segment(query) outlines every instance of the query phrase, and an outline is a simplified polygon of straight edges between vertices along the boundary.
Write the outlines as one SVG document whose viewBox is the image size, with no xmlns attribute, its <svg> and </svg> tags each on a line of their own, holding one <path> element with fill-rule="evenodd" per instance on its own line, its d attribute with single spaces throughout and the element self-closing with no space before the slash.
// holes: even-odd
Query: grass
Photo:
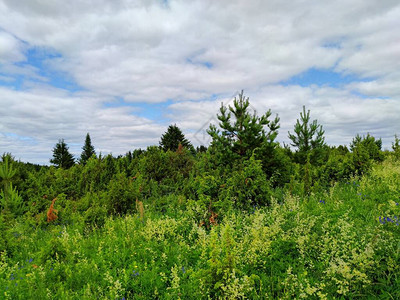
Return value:
<svg viewBox="0 0 400 300">
<path fill-rule="evenodd" d="M 10 253 L 2 252 L 0 260 L 0 298 L 5 299 L 202 299 L 212 298 L 229 299 L 253 298 L 288 299 L 298 298 L 329 299 L 341 298 L 346 299 L 368 298 L 400 299 L 399 267 L 400 263 L 400 227 L 395 217 L 400 217 L 399 195 L 400 183 L 400 165 L 391 160 L 375 166 L 370 175 L 334 185 L 328 192 L 301 198 L 287 194 L 283 202 L 274 200 L 270 207 L 255 209 L 251 212 L 235 211 L 227 212 L 212 228 L 199 227 L 195 203 L 186 200 L 185 209 L 172 209 L 164 215 L 148 211 L 143 215 L 136 214 L 115 218 L 108 218 L 102 228 L 87 228 L 80 221 L 67 225 L 49 225 L 36 228 L 18 220 L 9 231 L 8 241 Z"/>
</svg>

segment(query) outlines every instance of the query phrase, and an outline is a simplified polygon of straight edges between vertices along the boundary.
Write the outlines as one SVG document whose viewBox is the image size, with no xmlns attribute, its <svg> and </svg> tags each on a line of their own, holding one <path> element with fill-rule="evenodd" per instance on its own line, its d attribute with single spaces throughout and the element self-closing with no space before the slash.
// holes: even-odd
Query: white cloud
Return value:
<svg viewBox="0 0 400 300">
<path fill-rule="evenodd" d="M 53 93 L 49 90 L 38 90 L 31 92 L 12 91 L 4 88 L 0 88 L 1 99 L 0 112 L 2 119 L 0 130 L 0 148 L 6 152 L 10 152 L 18 158 L 32 162 L 47 163 L 52 155 L 51 150 L 58 140 L 62 138 L 70 145 L 71 152 L 77 156 L 80 155 L 86 133 L 89 132 L 97 152 L 123 154 L 132 149 L 157 143 L 165 127 L 145 118 L 140 118 L 132 114 L 132 108 L 123 107 L 115 108 L 108 108 L 103 106 L 103 101 L 90 96 L 71 96 L 67 94 Z"/>
<path fill-rule="evenodd" d="M 355 133 L 371 132 L 383 137 L 388 144 L 389 137 L 400 130 L 395 117 L 398 113 L 400 68 L 398 30 L 400 26 L 400 5 L 397 0 L 333 1 L 328 2 L 302 1 L 150 1 L 77 1 L 2 0 L 0 6 L 0 81 L 11 83 L 14 76 L 21 76 L 23 92 L 1 87 L 0 110 L 2 117 L 0 147 L 15 152 L 24 159 L 31 157 L 28 141 L 20 137 L 29 137 L 36 142 L 37 161 L 48 162 L 48 148 L 61 138 L 73 144 L 81 144 L 87 131 L 91 133 L 93 141 L 98 150 L 122 154 L 132 148 L 155 144 L 170 122 L 182 127 L 188 137 L 193 139 L 198 129 L 218 112 L 220 101 L 228 98 L 236 90 L 245 89 L 257 111 L 262 112 L 269 108 L 281 117 L 280 139 L 285 140 L 304 104 L 325 127 L 328 142 L 348 144 Z M 332 69 L 364 78 L 368 82 L 354 82 L 337 89 L 326 87 L 282 86 L 278 83 L 310 68 Z M 34 49 L 55 53 L 42 62 L 45 68 L 61 71 L 84 90 L 72 93 L 50 86 L 50 82 L 37 66 L 27 63 L 27 49 Z M 172 103 L 165 112 L 162 120 L 145 119 L 138 106 L 104 107 L 104 103 L 111 102 L 117 98 L 133 104 Z M 358 97 L 355 91 L 372 98 Z M 74 146 L 74 152 L 79 154 L 80 148 Z M 216 94 L 220 98 L 212 101 Z"/>
<path fill-rule="evenodd" d="M 0 30 L 0 64 L 5 64 L 15 62 L 17 62 L 25 59 L 25 57 L 23 53 L 25 46 L 24 44 L 12 35 L 6 32 Z"/>
</svg>

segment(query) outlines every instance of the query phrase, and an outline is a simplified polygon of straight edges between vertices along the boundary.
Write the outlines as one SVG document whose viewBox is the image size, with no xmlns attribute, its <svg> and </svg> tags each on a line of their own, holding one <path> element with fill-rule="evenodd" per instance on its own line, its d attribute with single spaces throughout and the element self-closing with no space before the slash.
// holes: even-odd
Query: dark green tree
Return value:
<svg viewBox="0 0 400 300">
<path fill-rule="evenodd" d="M 398 136 L 396 134 L 395 136 L 395 140 L 393 144 L 392 142 L 392 147 L 394 156 L 397 160 L 400 159 L 400 140 Z"/>
<path fill-rule="evenodd" d="M 367 136 L 363 136 L 361 137 L 358 133 L 350 145 L 350 149 L 353 153 L 356 158 L 358 154 L 363 153 L 365 154 L 366 159 L 369 159 L 377 161 L 382 161 L 384 157 L 382 151 L 381 152 L 382 146 L 382 139 L 377 139 L 373 136 L 368 133 Z M 367 163 L 363 159 L 359 159 L 358 162 L 360 164 Z"/>
<path fill-rule="evenodd" d="M 22 197 L 19 194 L 17 190 L 13 186 L 12 181 L 16 174 L 16 170 L 13 168 L 14 160 L 11 154 L 3 154 L 2 158 L 2 162 L 0 162 L 0 209 L 7 215 L 6 219 L 11 218 L 14 216 L 22 214 L 23 210 L 24 210 Z"/>
<path fill-rule="evenodd" d="M 234 100 L 232 106 L 227 106 L 221 105 L 220 112 L 217 116 L 220 122 L 219 125 L 221 131 L 214 125 L 210 125 L 208 132 L 212 138 L 211 147 L 218 155 L 221 155 L 221 164 L 228 164 L 239 159 L 249 159 L 256 149 L 270 145 L 274 147 L 274 141 L 277 136 L 279 127 L 279 119 L 277 115 L 274 120 L 270 120 L 271 110 L 269 110 L 259 118 L 254 111 L 252 115 L 249 108 L 249 98 L 244 96 L 244 92 L 242 91 Z M 269 128 L 266 131 L 265 127 Z"/>
<path fill-rule="evenodd" d="M 298 118 L 294 128 L 294 133 L 292 134 L 288 131 L 288 138 L 292 141 L 291 145 L 296 147 L 297 155 L 297 160 L 304 165 L 307 161 L 307 156 L 314 150 L 319 150 L 323 148 L 325 144 L 324 139 L 324 130 L 322 129 L 322 125 L 318 124 L 317 120 L 313 120 L 310 124 L 310 110 L 306 111 L 305 106 L 303 106 L 303 111 L 300 115 L 300 121 Z"/>
<path fill-rule="evenodd" d="M 95 150 L 91 142 L 91 139 L 89 133 L 87 133 L 84 146 L 82 148 L 83 151 L 82 151 L 80 159 L 80 163 L 85 164 L 86 164 L 87 160 L 93 156 L 94 154 L 95 156 Z"/>
<path fill-rule="evenodd" d="M 160 147 L 165 151 L 175 151 L 178 149 L 179 145 L 180 144 L 187 149 L 192 150 L 190 151 L 194 150 L 193 146 L 192 145 L 185 137 L 181 130 L 176 125 L 170 125 L 165 133 L 162 135 L 161 140 L 159 143 Z"/>
<path fill-rule="evenodd" d="M 64 139 L 60 139 L 53 149 L 53 159 L 50 160 L 51 163 L 58 167 L 62 168 L 67 169 L 73 166 L 75 162 L 73 155 L 69 152 L 67 144 L 64 141 Z"/>
</svg>

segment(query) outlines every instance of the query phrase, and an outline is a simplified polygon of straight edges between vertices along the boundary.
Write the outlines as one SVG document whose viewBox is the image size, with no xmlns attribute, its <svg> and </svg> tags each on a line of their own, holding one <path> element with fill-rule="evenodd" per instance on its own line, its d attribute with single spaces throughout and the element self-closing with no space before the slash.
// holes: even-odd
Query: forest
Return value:
<svg viewBox="0 0 400 300">
<path fill-rule="evenodd" d="M 54 146 L 51 166 L 38 165 L 17 161 L 11 153 L 3 153 L 0 165 L 0 299 L 326 299 L 350 299 L 367 298 L 400 299 L 400 139 L 395 135 L 391 150 L 382 151 L 382 140 L 371 135 L 356 135 L 348 145 L 330 146 L 325 143 L 323 125 L 312 119 L 311 112 L 304 107 L 292 131 L 288 133 L 291 145 L 277 143 L 280 119 L 270 111 L 261 116 L 251 113 L 249 99 L 241 92 L 231 105 L 221 107 L 217 114 L 219 126 L 210 125 L 208 132 L 212 140 L 209 146 L 195 148 L 176 125 L 170 125 L 160 139 L 159 145 L 133 150 L 119 156 L 96 154 L 88 132 L 79 160 L 72 157 L 63 138 Z"/>
</svg>

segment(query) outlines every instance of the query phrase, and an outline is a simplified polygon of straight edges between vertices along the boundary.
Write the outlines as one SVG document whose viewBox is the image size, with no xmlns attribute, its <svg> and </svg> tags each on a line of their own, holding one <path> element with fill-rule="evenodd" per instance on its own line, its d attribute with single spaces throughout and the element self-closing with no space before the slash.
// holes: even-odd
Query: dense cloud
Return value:
<svg viewBox="0 0 400 300">
<path fill-rule="evenodd" d="M 281 117 L 280 141 L 287 141 L 287 131 L 292 129 L 304 104 L 310 109 L 312 118 L 317 118 L 326 130 L 326 140 L 333 144 L 348 144 L 356 133 L 370 133 L 383 138 L 385 146 L 389 147 L 395 133 L 400 131 L 397 120 L 399 115 L 400 44 L 397 31 L 400 26 L 400 6 L 397 1 L 335 1 L 325 2 L 303 1 L 157 1 L 63 1 L 1 0 L 0 8 L 0 152 L 11 152 L 19 159 L 46 164 L 51 156 L 51 149 L 59 138 L 64 138 L 76 155 L 80 152 L 86 132 L 90 132 L 96 150 L 115 154 L 157 143 L 169 124 L 176 123 L 196 145 L 203 141 L 199 134 L 215 117 L 221 102 L 228 103 L 236 91 L 244 89 L 259 114 L 270 109 Z M 312 68 L 316 70 L 324 70 L 352 78 L 335 84 L 303 85 L 282 83 Z"/>
</svg>

